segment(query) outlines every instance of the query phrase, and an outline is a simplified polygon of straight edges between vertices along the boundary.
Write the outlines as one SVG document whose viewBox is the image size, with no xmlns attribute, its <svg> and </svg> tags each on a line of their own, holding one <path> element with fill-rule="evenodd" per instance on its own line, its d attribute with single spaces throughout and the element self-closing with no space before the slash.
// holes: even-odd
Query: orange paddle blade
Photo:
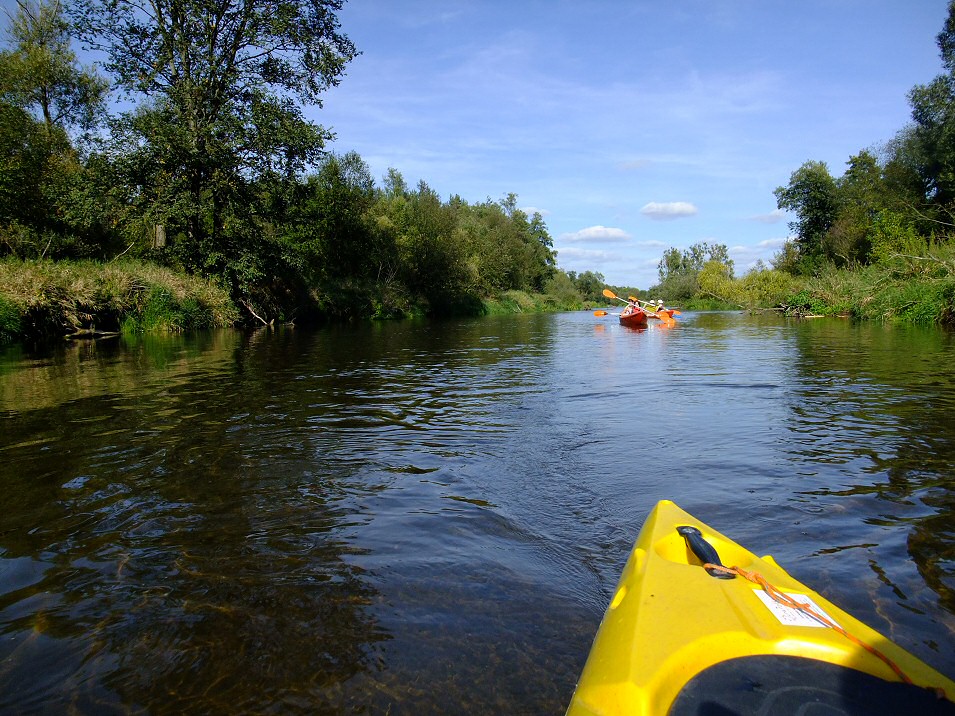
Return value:
<svg viewBox="0 0 955 716">
<path fill-rule="evenodd" d="M 603 316 L 608 315 L 608 311 L 599 310 L 598 311 L 594 311 L 593 315 L 596 316 Z"/>
<path fill-rule="evenodd" d="M 604 289 L 602 293 L 606 297 L 614 299 L 615 299 L 619 298 L 609 289 Z"/>
<path fill-rule="evenodd" d="M 675 324 L 675 320 L 665 311 L 659 311 L 655 313 L 656 317 L 663 321 L 667 326 L 671 326 Z"/>
</svg>

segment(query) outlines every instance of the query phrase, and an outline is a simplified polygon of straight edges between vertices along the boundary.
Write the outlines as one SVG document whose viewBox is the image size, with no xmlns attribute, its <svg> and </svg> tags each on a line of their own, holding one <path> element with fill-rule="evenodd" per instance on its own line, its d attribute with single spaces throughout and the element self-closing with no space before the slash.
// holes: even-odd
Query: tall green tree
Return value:
<svg viewBox="0 0 955 716">
<path fill-rule="evenodd" d="M 915 86 L 909 93 L 914 129 L 915 150 L 913 154 L 919 171 L 925 183 L 926 200 L 937 205 L 947 206 L 955 202 L 955 0 L 950 0 L 945 24 L 936 38 L 945 72 L 927 84 Z"/>
<path fill-rule="evenodd" d="M 605 301 L 602 292 L 606 285 L 605 277 L 600 272 L 586 271 L 579 274 L 570 270 L 567 275 L 584 300 L 590 301 L 596 303 L 601 303 Z"/>
<path fill-rule="evenodd" d="M 955 200 L 955 86 L 951 77 L 941 76 L 928 84 L 915 87 L 909 94 L 915 128 L 917 152 L 915 156 L 919 173 L 925 181 L 926 194 L 925 199 L 934 204 L 946 205 Z"/>
<path fill-rule="evenodd" d="M 60 0 L 17 0 L 17 12 L 12 17 L 8 32 L 9 50 L 0 53 L 0 90 L 7 101 L 33 111 L 51 133 L 56 129 L 86 129 L 92 127 L 102 109 L 109 84 L 92 70 L 81 67 L 71 47 L 72 38 L 69 25 Z"/>
<path fill-rule="evenodd" d="M 661 283 L 680 275 L 689 274 L 700 271 L 707 261 L 716 261 L 726 266 L 732 274 L 733 268 L 733 262 L 729 257 L 728 248 L 722 244 L 711 244 L 707 242 L 699 242 L 682 251 L 678 248 L 672 247 L 666 251 L 658 264 L 658 272 Z"/>
<path fill-rule="evenodd" d="M 423 300 L 428 312 L 437 315 L 451 313 L 462 300 L 466 300 L 476 291 L 472 281 L 474 274 L 468 267 L 465 242 L 459 224 L 459 206 L 442 202 L 438 194 L 422 180 L 415 191 L 409 193 L 407 204 L 398 206 L 401 213 L 396 216 L 400 227 L 397 237 L 397 246 L 403 283 L 413 295 Z"/>
<path fill-rule="evenodd" d="M 825 162 L 809 160 L 791 175 L 789 184 L 785 187 L 779 187 L 774 191 L 778 208 L 794 212 L 798 218 L 789 225 L 795 236 L 795 243 L 800 257 L 801 273 L 812 273 L 823 254 L 823 241 L 838 216 L 839 202 L 837 185 Z"/>
<path fill-rule="evenodd" d="M 897 210 L 915 207 L 926 207 L 926 198 L 930 192 L 929 188 L 930 182 L 921 170 L 922 162 L 920 157 L 922 150 L 915 125 L 909 124 L 898 132 L 882 149 L 880 160 L 884 185 L 886 202 Z"/>
<path fill-rule="evenodd" d="M 249 182 L 271 174 L 293 179 L 318 157 L 331 133 L 303 117 L 302 104 L 321 105 L 321 94 L 339 82 L 346 65 L 358 52 L 341 30 L 337 15 L 343 0 L 123 0 L 78 0 L 74 20 L 81 37 L 94 49 L 106 53 L 105 67 L 128 95 L 145 99 L 125 120 L 125 148 L 135 154 L 137 166 L 153 165 L 154 177 L 144 176 L 140 191 L 158 202 L 168 190 L 185 195 L 178 203 L 185 212 L 185 227 L 179 240 L 187 245 L 180 255 L 188 268 L 216 274 L 243 260 L 244 248 L 230 222 L 241 221 L 254 194 L 248 191 Z"/>
<path fill-rule="evenodd" d="M 659 284 L 651 290 L 660 294 L 668 302 L 684 301 L 696 295 L 700 291 L 699 279 L 700 273 L 708 263 L 720 266 L 722 272 L 732 280 L 734 269 L 734 262 L 730 259 L 727 247 L 723 244 L 711 244 L 707 242 L 699 242 L 683 250 L 673 247 L 666 251 L 658 264 Z"/>
<path fill-rule="evenodd" d="M 37 179 L 45 174 L 49 157 L 45 133 L 40 124 L 22 108 L 0 100 L 0 245 L 2 252 L 17 255 L 29 255 L 40 251 L 32 229 L 43 221 L 43 201 L 42 182 Z"/>
<path fill-rule="evenodd" d="M 381 255 L 388 251 L 374 243 L 377 236 L 372 230 L 370 211 L 376 199 L 374 182 L 367 165 L 355 151 L 342 155 L 330 154 L 322 160 L 316 173 L 309 176 L 296 192 L 291 212 L 295 234 L 307 257 L 309 279 L 316 283 L 363 281 L 374 275 L 380 262 L 389 260 Z"/>
<path fill-rule="evenodd" d="M 459 200 L 455 204 L 459 233 L 458 240 L 463 246 L 468 258 L 468 263 L 480 284 L 480 290 L 488 295 L 501 291 L 512 290 L 541 291 L 555 271 L 556 255 L 552 248 L 552 241 L 542 217 L 537 212 L 531 217 L 517 207 L 517 195 L 509 194 L 501 202 L 488 201 L 470 206 Z"/>
<path fill-rule="evenodd" d="M 102 106 L 107 88 L 106 82 L 91 71 L 81 68 L 71 48 L 70 29 L 58 0 L 18 0 L 16 13 L 11 16 L 6 35 L 7 48 L 0 52 L 0 245 L 14 255 L 59 257 L 101 255 L 103 247 L 89 229 L 96 222 L 76 202 L 76 193 L 84 184 L 84 170 L 69 133 L 91 128 Z"/>
<path fill-rule="evenodd" d="M 821 254 L 836 265 L 851 265 L 865 262 L 870 251 L 872 226 L 886 202 L 886 191 L 881 167 L 874 153 L 865 150 L 849 159 L 845 173 L 836 181 L 838 200 L 838 211 L 833 223 L 821 239 L 820 246 Z"/>
</svg>

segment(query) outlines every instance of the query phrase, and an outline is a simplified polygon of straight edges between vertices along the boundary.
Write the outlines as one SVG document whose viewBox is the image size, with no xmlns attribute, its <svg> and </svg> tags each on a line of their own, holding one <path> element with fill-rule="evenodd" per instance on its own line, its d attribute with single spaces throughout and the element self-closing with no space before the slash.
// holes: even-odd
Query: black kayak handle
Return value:
<svg viewBox="0 0 955 716">
<path fill-rule="evenodd" d="M 677 532 L 684 537 L 690 549 L 703 563 L 723 567 L 718 553 L 715 548 L 704 539 L 699 529 L 693 526 L 677 526 Z M 736 575 L 720 570 L 707 568 L 707 573 L 716 578 L 725 579 L 733 579 Z"/>
</svg>

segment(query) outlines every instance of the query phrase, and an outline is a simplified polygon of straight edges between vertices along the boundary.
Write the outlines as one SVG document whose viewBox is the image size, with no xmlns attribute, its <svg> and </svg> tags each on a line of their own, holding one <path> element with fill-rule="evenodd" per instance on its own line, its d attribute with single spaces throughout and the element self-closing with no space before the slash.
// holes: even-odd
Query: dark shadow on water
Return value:
<svg viewBox="0 0 955 716">
<path fill-rule="evenodd" d="M 828 321 L 794 323 L 775 317 L 686 312 L 673 330 L 626 331 L 618 322 L 586 313 L 344 325 L 318 330 L 234 331 L 61 345 L 43 353 L 5 348 L 0 363 L 0 712 L 163 713 L 562 713 L 642 519 L 656 499 L 671 498 L 753 549 L 772 551 L 794 575 L 945 672 L 949 670 L 953 598 L 955 383 L 952 342 L 944 334 Z"/>
</svg>

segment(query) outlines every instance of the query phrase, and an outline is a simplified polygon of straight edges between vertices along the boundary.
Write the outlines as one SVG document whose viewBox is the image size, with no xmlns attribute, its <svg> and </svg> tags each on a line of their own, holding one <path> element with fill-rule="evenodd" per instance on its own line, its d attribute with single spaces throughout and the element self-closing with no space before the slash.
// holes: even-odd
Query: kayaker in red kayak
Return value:
<svg viewBox="0 0 955 716">
<path fill-rule="evenodd" d="M 647 326 L 647 319 L 648 315 L 634 300 L 630 300 L 627 305 L 620 314 L 620 323 L 627 326 L 643 328 Z"/>
</svg>

